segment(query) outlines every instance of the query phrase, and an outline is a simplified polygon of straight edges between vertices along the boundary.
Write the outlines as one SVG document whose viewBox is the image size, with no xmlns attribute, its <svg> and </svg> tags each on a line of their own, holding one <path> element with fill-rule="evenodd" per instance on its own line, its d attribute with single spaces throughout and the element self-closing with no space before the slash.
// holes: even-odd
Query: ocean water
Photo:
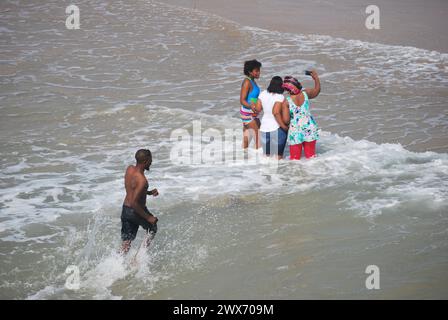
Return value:
<svg viewBox="0 0 448 320">
<path fill-rule="evenodd" d="M 394 46 L 313 35 L 294 35 L 246 27 L 210 14 L 149 1 L 79 1 L 81 29 L 66 30 L 66 4 L 59 1 L 30 2 L 17 0 L 0 3 L 0 143 L 0 297 L 10 299 L 306 299 L 311 298 L 334 299 L 448 298 L 448 143 L 447 138 L 448 54 L 409 47 Z M 311 109 L 322 131 L 317 158 L 310 160 L 272 162 L 251 151 L 248 160 L 242 158 L 238 99 L 244 61 L 255 57 L 264 64 L 259 84 L 264 89 L 273 75 L 295 75 L 308 86 L 312 84 L 301 74 L 311 66 L 321 74 L 322 94 L 312 102 Z M 119 257 L 121 204 L 124 198 L 123 176 L 137 149 L 144 147 L 153 151 L 153 165 L 148 175 L 150 188 L 157 187 L 161 196 L 148 199 L 148 206 L 159 218 L 159 231 L 149 251 L 138 250 L 144 234 L 140 231 L 128 257 Z M 189 141 L 178 142 L 176 132 L 201 133 L 200 149 L 193 149 L 195 160 L 190 163 L 172 153 L 176 146 L 189 146 Z M 366 290 L 366 266 L 377 265 L 381 273 L 381 289 Z M 79 290 L 66 288 L 68 266 L 79 268 Z M 205 161 L 212 146 L 219 161 Z M 136 256 L 136 265 L 129 262 Z"/>
</svg>

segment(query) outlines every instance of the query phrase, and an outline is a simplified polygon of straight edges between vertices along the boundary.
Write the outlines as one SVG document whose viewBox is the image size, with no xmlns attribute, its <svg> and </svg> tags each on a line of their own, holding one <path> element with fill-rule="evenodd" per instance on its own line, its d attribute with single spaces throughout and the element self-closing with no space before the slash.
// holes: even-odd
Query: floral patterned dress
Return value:
<svg viewBox="0 0 448 320">
<path fill-rule="evenodd" d="M 289 104 L 290 118 L 291 118 L 290 123 L 288 134 L 288 144 L 293 145 L 300 144 L 304 142 L 310 142 L 319 139 L 319 129 L 313 117 L 310 112 L 310 105 L 308 97 L 306 92 L 302 90 L 305 99 L 302 105 L 298 106 L 293 102 L 292 98 L 288 96 L 287 100 Z"/>
</svg>

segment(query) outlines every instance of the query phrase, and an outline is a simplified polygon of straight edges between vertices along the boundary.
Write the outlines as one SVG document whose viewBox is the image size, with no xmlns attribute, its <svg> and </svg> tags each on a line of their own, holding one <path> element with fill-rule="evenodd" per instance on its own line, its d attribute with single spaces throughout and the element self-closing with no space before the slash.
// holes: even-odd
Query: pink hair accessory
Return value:
<svg viewBox="0 0 448 320">
<path fill-rule="evenodd" d="M 290 94 L 295 95 L 299 94 L 301 90 L 299 90 L 296 86 L 291 83 L 283 83 L 282 87 L 287 90 Z"/>
</svg>

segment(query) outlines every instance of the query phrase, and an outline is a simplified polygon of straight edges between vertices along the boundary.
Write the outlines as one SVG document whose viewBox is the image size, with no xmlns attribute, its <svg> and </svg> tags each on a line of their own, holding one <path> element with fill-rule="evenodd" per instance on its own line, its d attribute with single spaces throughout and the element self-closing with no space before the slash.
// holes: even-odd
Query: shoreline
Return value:
<svg viewBox="0 0 448 320">
<path fill-rule="evenodd" d="M 243 1 L 229 0 L 224 3 L 217 0 L 158 0 L 159 2 L 211 13 L 238 23 L 244 26 L 255 27 L 273 31 L 328 36 L 350 40 L 359 40 L 374 43 L 390 45 L 409 46 L 448 54 L 448 34 L 444 31 L 448 30 L 448 3 L 438 0 L 429 0 L 423 4 L 417 0 L 397 0 L 393 1 L 381 0 L 374 1 L 380 10 L 380 30 L 368 30 L 365 26 L 365 21 L 368 15 L 364 11 L 371 1 L 367 0 L 344 0 L 336 5 L 329 1 L 295 0 L 279 0 L 275 2 L 264 0 L 255 0 Z"/>
</svg>

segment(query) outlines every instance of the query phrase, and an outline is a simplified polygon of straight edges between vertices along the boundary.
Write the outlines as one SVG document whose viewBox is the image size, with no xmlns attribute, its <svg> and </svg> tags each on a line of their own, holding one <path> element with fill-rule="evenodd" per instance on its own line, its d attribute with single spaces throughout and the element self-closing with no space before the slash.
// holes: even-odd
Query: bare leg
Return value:
<svg viewBox="0 0 448 320">
<path fill-rule="evenodd" d="M 123 255 L 127 254 L 130 249 L 131 245 L 131 241 L 129 240 L 125 241 L 123 241 L 121 248 L 119 252 L 119 253 Z"/>
<path fill-rule="evenodd" d="M 255 130 L 256 147 L 257 151 L 260 147 L 261 148 L 260 136 L 259 135 L 259 130 L 257 130 L 259 129 Z"/>
<path fill-rule="evenodd" d="M 243 140 L 242 147 L 243 149 L 247 149 L 250 143 L 251 139 L 250 135 L 250 131 L 248 125 L 244 125 L 243 123 Z"/>
<path fill-rule="evenodd" d="M 254 139 L 255 137 L 255 148 L 258 149 L 261 147 L 260 139 L 259 134 L 260 120 L 257 118 L 250 122 L 246 125 L 243 125 L 243 149 L 247 149 L 253 137 Z"/>
<path fill-rule="evenodd" d="M 152 231 L 148 232 L 147 232 L 145 236 L 144 243 L 144 248 L 148 248 L 150 245 L 155 236 L 155 233 Z"/>
<path fill-rule="evenodd" d="M 255 121 L 256 127 L 254 127 L 255 142 L 256 142 L 255 148 L 258 150 L 261 146 L 260 136 L 260 132 L 259 129 L 261 124 L 259 119 L 257 118 Z"/>
<path fill-rule="evenodd" d="M 148 248 L 151 242 L 154 238 L 155 236 L 155 232 L 153 231 L 149 231 L 147 230 L 145 234 L 145 236 L 142 242 L 134 256 L 131 261 L 131 265 L 135 266 L 137 262 L 137 256 L 139 252 L 142 247 L 146 249 L 147 248 Z"/>
</svg>

